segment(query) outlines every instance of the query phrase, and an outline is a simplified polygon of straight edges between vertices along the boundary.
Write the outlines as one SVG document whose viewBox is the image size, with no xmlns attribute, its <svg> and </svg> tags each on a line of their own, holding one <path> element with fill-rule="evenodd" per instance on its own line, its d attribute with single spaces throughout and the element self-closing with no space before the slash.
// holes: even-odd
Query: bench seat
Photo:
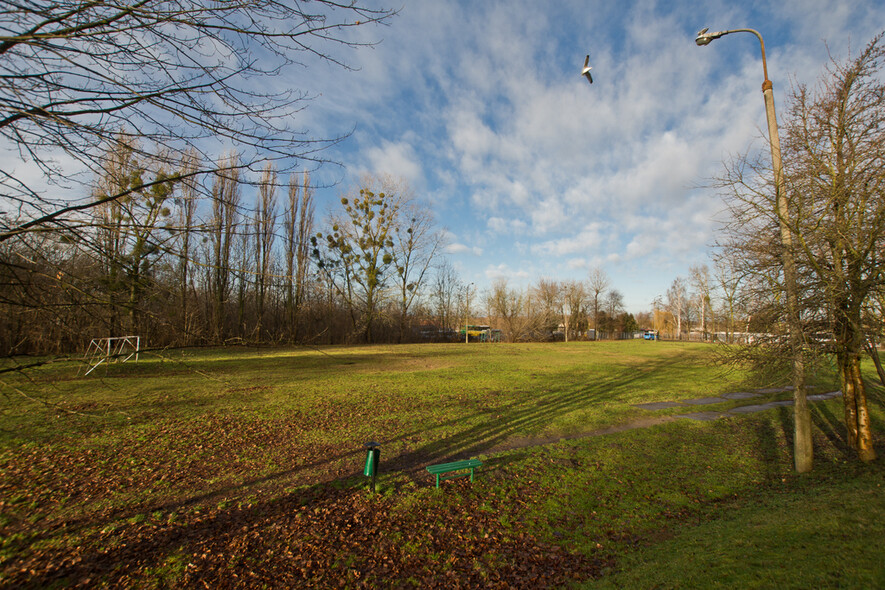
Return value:
<svg viewBox="0 0 885 590">
<path fill-rule="evenodd" d="M 481 461 L 477 459 L 464 460 L 427 466 L 427 471 L 436 477 L 436 487 L 439 489 L 440 481 L 457 477 L 465 476 L 469 475 L 471 483 L 474 478 L 474 470 L 482 465 Z M 445 476 L 448 472 L 455 474 Z M 463 471 L 465 473 L 454 473 Z"/>
</svg>

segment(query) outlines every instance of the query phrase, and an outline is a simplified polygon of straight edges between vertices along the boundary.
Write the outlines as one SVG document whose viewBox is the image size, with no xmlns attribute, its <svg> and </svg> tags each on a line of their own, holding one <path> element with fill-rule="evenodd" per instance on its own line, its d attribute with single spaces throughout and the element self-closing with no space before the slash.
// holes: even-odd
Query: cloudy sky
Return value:
<svg viewBox="0 0 885 590">
<path fill-rule="evenodd" d="M 701 48 L 693 42 L 698 29 L 756 28 L 764 36 L 776 103 L 782 117 L 791 84 L 815 84 L 831 54 L 841 59 L 860 48 L 885 25 L 885 5 L 877 0 L 800 0 L 741 2 L 468 1 L 410 0 L 388 26 L 360 32 L 380 44 L 347 56 L 353 73 L 322 66 L 309 69 L 304 85 L 319 95 L 303 115 L 313 134 L 330 134 L 353 129 L 353 135 L 326 155 L 340 162 L 344 168 L 326 167 L 318 177 L 341 185 L 318 191 L 320 215 L 362 171 L 402 176 L 432 208 L 448 235 L 448 256 L 463 280 L 484 289 L 501 276 L 520 287 L 541 279 L 584 279 L 592 266 L 606 270 L 631 312 L 643 311 L 693 264 L 707 262 L 722 202 L 708 185 L 730 154 L 767 147 L 760 139 L 765 126 L 759 41 L 749 33 L 732 34 Z M 593 86 L 579 75 L 585 54 L 591 54 Z"/>
<path fill-rule="evenodd" d="M 484 290 L 501 277 L 520 288 L 540 280 L 586 279 L 591 268 L 604 269 L 632 313 L 643 311 L 692 265 L 707 263 L 723 204 L 711 183 L 730 156 L 750 150 L 766 150 L 760 45 L 751 33 L 732 34 L 699 48 L 694 42 L 698 29 L 756 28 L 764 36 L 779 115 L 784 116 L 791 86 L 817 83 L 831 55 L 843 61 L 885 28 L 885 4 L 880 0 L 749 0 L 744 2 L 661 0 L 614 2 L 598 0 L 409 0 L 387 25 L 354 27 L 355 41 L 374 44 L 354 50 L 325 46 L 353 70 L 305 56 L 304 67 L 262 82 L 279 90 L 296 90 L 314 96 L 294 123 L 313 138 L 348 137 L 321 155 L 335 163 L 315 171 L 317 216 L 322 219 L 364 172 L 402 177 L 431 209 L 447 236 L 446 255 L 464 281 Z M 22 177 L 40 172 L 19 162 L 15 150 L 0 153 L 0 166 Z M 585 54 L 590 53 L 594 82 L 591 86 L 580 74 Z M 366 0 L 382 8 L 398 8 L 385 0 Z"/>
</svg>

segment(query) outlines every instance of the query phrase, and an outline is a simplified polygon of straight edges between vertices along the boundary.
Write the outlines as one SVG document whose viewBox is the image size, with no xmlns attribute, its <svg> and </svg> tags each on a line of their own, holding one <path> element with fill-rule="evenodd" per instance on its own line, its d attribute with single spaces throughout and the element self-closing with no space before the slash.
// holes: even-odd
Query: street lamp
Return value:
<svg viewBox="0 0 885 590">
<path fill-rule="evenodd" d="M 737 29 L 708 33 L 708 27 L 698 32 L 695 41 L 698 46 L 704 46 L 719 38 L 728 34 L 742 32 L 752 33 L 758 38 L 761 48 L 764 79 L 762 86 L 768 126 L 776 195 L 776 207 L 783 250 L 782 254 L 793 370 L 795 428 L 794 446 L 795 466 L 798 472 L 810 471 L 812 467 L 812 455 L 810 417 L 805 391 L 804 370 L 804 361 L 802 357 L 801 330 L 798 299 L 797 274 L 793 252 L 793 234 L 787 221 L 789 214 L 782 164 L 778 130 L 773 95 L 773 86 L 768 76 L 764 42 L 760 33 L 753 29 Z"/>
</svg>

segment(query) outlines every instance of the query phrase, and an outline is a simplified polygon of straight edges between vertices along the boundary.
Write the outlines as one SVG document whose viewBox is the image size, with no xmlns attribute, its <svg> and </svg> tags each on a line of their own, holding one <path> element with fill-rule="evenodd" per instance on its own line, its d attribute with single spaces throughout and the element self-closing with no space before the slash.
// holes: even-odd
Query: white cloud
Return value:
<svg viewBox="0 0 885 590">
<path fill-rule="evenodd" d="M 453 243 L 446 246 L 445 251 L 450 254 L 470 254 L 477 257 L 482 256 L 483 252 L 482 248 L 476 247 L 472 247 L 459 243 Z"/>
<path fill-rule="evenodd" d="M 365 152 L 365 156 L 368 163 L 368 171 L 377 174 L 389 174 L 407 179 L 413 186 L 423 185 L 423 172 L 422 165 L 412 145 L 406 142 L 397 142 L 383 141 L 381 145 L 368 148 Z"/>
<path fill-rule="evenodd" d="M 486 267 L 484 274 L 487 280 L 491 282 L 501 279 L 505 279 L 509 281 L 520 281 L 532 278 L 532 274 L 524 270 L 512 270 L 509 265 L 505 263 L 502 263 L 497 265 L 490 265 Z"/>
<path fill-rule="evenodd" d="M 568 232 L 566 236 L 536 244 L 532 249 L 533 254 L 544 257 L 553 256 L 560 257 L 580 253 L 592 253 L 599 250 L 605 239 L 601 224 L 593 223 L 584 227 L 576 234 L 570 233 L 574 230 L 567 220 L 563 220 L 563 233 Z"/>
<path fill-rule="evenodd" d="M 487 226 L 491 231 L 499 233 L 507 233 L 511 235 L 517 235 L 521 234 L 526 230 L 527 226 L 525 221 L 518 219 L 506 219 L 499 217 L 490 217 L 487 222 Z"/>
</svg>

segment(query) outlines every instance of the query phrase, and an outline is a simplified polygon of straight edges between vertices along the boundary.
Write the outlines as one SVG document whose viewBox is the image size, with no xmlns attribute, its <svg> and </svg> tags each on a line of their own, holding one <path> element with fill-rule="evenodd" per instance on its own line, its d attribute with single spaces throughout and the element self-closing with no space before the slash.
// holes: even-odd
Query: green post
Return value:
<svg viewBox="0 0 885 590">
<path fill-rule="evenodd" d="M 376 479 L 378 466 L 380 459 L 380 444 L 376 442 L 369 442 L 364 445 L 367 451 L 364 472 L 365 477 L 371 477 L 371 490 L 374 494 L 376 487 Z"/>
</svg>

